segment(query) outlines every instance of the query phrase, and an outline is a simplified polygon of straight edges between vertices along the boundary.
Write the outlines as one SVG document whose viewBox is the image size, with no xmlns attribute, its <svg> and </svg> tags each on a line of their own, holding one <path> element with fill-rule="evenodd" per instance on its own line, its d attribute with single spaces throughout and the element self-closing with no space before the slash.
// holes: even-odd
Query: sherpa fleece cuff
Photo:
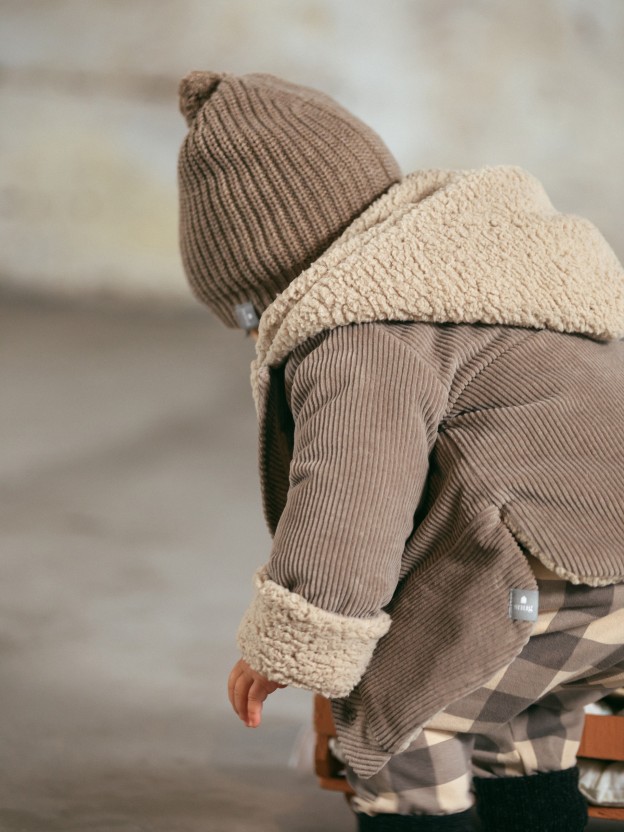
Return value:
<svg viewBox="0 0 624 832">
<path fill-rule="evenodd" d="M 238 645 L 245 660 L 255 670 L 273 681 L 315 691 L 329 698 L 341 698 L 347 696 L 362 677 L 379 639 L 388 632 L 391 622 L 390 616 L 385 611 L 372 618 L 349 617 L 323 610 L 268 578 L 266 567 L 262 567 L 254 576 L 256 594 L 241 622 L 238 632 Z"/>
</svg>

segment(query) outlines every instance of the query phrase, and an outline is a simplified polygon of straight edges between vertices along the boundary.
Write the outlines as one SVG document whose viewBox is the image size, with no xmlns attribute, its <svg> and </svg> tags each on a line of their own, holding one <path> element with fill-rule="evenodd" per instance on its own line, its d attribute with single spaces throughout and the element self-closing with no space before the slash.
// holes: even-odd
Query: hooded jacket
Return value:
<svg viewBox="0 0 624 832">
<path fill-rule="evenodd" d="M 251 383 L 259 421 L 259 457 L 264 513 L 274 542 L 268 562 L 255 576 L 256 594 L 239 627 L 238 641 L 244 658 L 253 668 L 276 681 L 313 690 L 331 698 L 338 735 L 347 760 L 360 777 L 370 777 L 414 740 L 425 722 L 451 702 L 482 685 L 519 653 L 531 635 L 533 621 L 517 619 L 510 602 L 512 590 L 535 590 L 537 585 L 527 554 L 571 582 L 600 585 L 624 581 L 624 271 L 607 243 L 589 220 L 555 211 L 539 181 L 519 167 L 500 166 L 466 171 L 428 170 L 410 174 L 375 201 L 262 314 Z"/>
</svg>

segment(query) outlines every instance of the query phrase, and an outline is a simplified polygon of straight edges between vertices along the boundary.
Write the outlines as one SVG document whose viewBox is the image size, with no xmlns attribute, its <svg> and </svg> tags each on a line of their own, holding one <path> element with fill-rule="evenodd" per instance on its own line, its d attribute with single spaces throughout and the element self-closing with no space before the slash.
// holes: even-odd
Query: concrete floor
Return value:
<svg viewBox="0 0 624 832">
<path fill-rule="evenodd" d="M 253 344 L 241 334 L 221 328 L 206 313 L 74 308 L 8 301 L 2 304 L 0 326 L 2 472 L 0 476 L 1 581 L 0 590 L 0 832 L 309 832 L 354 830 L 354 821 L 342 796 L 320 791 L 311 772 L 288 767 L 296 743 L 310 723 L 311 696 L 303 691 L 281 690 L 269 700 L 263 725 L 257 732 L 244 728 L 231 712 L 225 690 L 226 677 L 237 656 L 233 639 L 237 624 L 251 594 L 251 574 L 267 557 L 270 540 L 261 515 L 256 468 L 256 426 L 248 376 Z M 591 830 L 619 830 L 624 825 L 592 823 Z"/>
</svg>

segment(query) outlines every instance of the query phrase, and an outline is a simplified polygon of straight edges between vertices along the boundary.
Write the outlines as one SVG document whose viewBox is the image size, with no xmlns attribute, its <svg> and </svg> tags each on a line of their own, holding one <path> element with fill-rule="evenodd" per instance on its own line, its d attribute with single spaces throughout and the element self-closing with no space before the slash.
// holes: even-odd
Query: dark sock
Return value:
<svg viewBox="0 0 624 832">
<path fill-rule="evenodd" d="M 587 808 L 585 800 L 578 789 L 578 767 L 520 777 L 473 778 L 473 784 L 477 800 L 477 811 L 485 832 L 583 832 L 587 822 Z"/>
<path fill-rule="evenodd" d="M 372 817 L 364 814 L 357 814 L 359 832 L 472 832 L 473 828 L 471 821 L 471 811 L 447 815 L 412 815 L 380 814 Z"/>
</svg>

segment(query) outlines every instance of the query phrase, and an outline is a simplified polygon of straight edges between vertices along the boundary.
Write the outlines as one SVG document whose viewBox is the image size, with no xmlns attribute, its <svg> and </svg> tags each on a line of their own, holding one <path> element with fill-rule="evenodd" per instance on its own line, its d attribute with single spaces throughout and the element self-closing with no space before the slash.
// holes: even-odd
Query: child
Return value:
<svg viewBox="0 0 624 832">
<path fill-rule="evenodd" d="M 605 240 L 588 220 L 556 212 L 538 181 L 521 167 L 501 166 L 470 170 L 420 170 L 403 177 L 388 148 L 374 132 L 326 95 L 270 76 L 193 72 L 180 83 L 180 105 L 190 127 L 179 156 L 181 254 L 191 287 L 224 324 L 258 335 L 251 380 L 260 427 L 259 456 L 264 512 L 274 542 L 267 562 L 255 576 L 256 594 L 239 628 L 240 659 L 229 677 L 229 696 L 235 711 L 248 726 L 259 726 L 262 703 L 277 687 L 296 685 L 329 696 L 361 830 L 468 830 L 474 799 L 485 830 L 580 831 L 586 824 L 586 806 L 577 788 L 576 754 L 583 724 L 583 706 L 624 683 L 624 296 L 624 272 Z"/>
</svg>

